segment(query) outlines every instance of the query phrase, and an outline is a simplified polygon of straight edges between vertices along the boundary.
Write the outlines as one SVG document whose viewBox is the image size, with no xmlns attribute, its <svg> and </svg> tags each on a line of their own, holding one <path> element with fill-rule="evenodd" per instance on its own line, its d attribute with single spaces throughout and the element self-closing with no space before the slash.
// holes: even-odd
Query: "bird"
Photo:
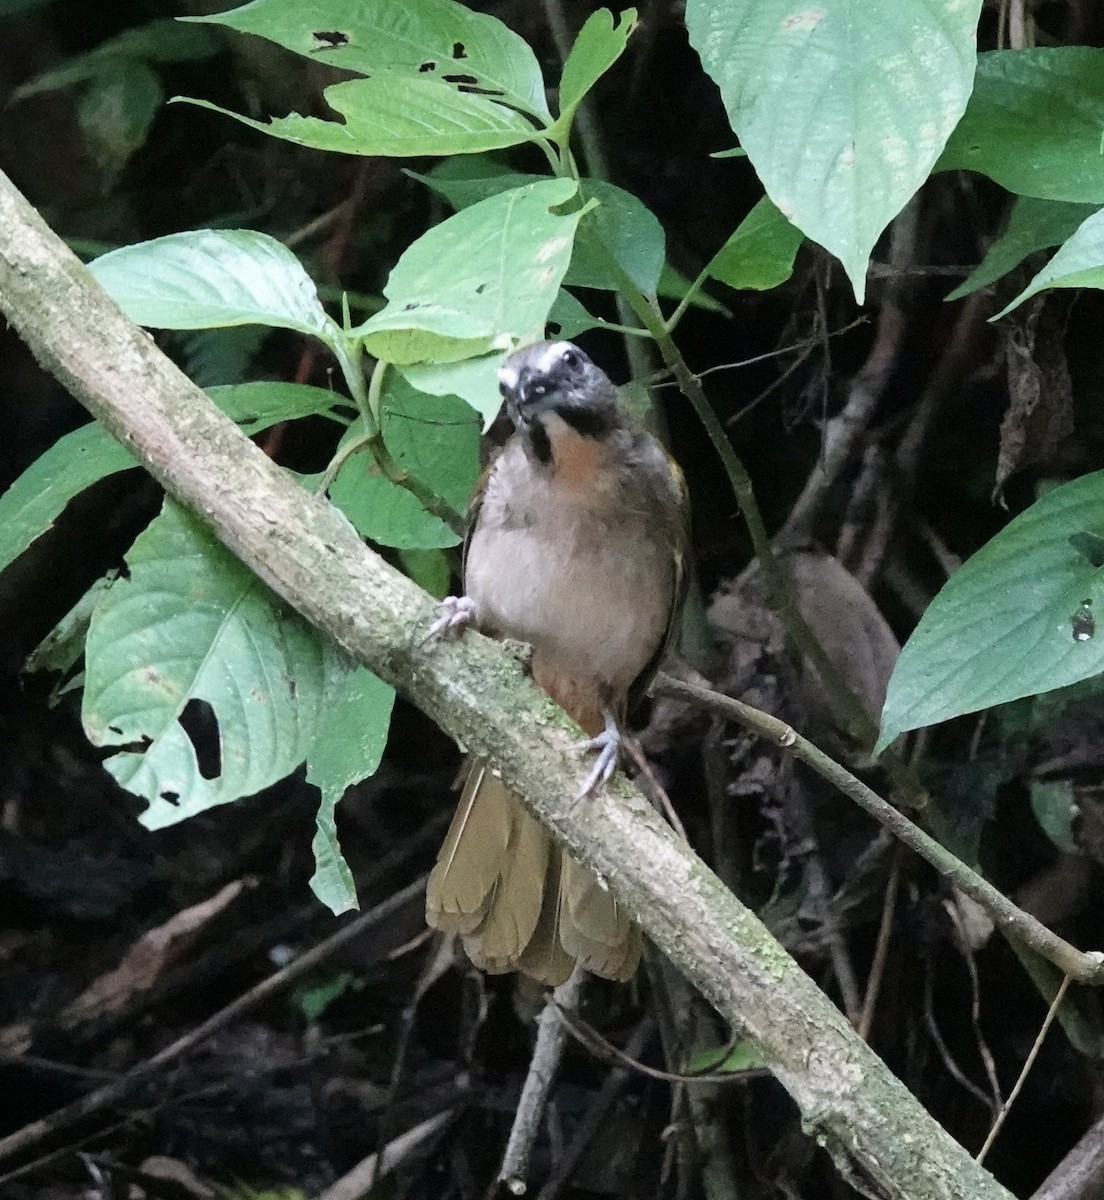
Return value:
<svg viewBox="0 0 1104 1200">
<path fill-rule="evenodd" d="M 589 738 L 580 746 L 597 754 L 577 798 L 598 790 L 616 770 L 626 715 L 643 695 L 672 640 L 684 591 L 689 540 L 688 494 L 682 472 L 660 444 L 630 413 L 610 379 L 580 348 L 567 341 L 538 341 L 510 354 L 499 369 L 499 387 L 515 431 L 485 473 L 472 502 L 463 562 L 463 595 L 443 600 L 429 636 L 456 636 L 469 625 L 493 637 L 529 643 L 534 681 L 579 724 Z M 472 762 L 453 820 L 427 885 L 426 916 L 431 927 L 459 933 L 471 962 L 491 973 L 519 971 L 549 986 L 565 981 L 577 963 L 598 976 L 624 981 L 634 974 L 641 952 L 641 932 L 592 872 L 558 846 L 485 761 Z"/>
</svg>

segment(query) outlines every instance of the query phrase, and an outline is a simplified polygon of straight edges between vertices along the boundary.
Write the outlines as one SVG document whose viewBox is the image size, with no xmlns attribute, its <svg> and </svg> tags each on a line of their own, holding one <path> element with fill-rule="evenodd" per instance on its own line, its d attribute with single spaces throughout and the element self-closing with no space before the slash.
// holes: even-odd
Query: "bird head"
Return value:
<svg viewBox="0 0 1104 1200">
<path fill-rule="evenodd" d="M 616 389 L 604 372 L 578 347 L 567 341 L 545 341 L 532 344 L 510 355 L 499 369 L 499 384 L 509 415 L 519 433 L 530 434 L 535 424 L 543 425 L 549 416 L 557 416 L 582 437 L 598 437 L 623 420 L 623 413 Z"/>
</svg>

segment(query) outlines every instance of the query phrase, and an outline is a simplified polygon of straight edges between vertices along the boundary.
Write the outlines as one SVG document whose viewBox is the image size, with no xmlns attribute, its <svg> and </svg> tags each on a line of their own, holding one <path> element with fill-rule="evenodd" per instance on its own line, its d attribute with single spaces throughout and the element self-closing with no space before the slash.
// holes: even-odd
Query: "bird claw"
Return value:
<svg viewBox="0 0 1104 1200">
<path fill-rule="evenodd" d="M 604 713 L 605 729 L 600 733 L 574 745 L 573 749 L 582 752 L 597 752 L 596 760 L 574 796 L 572 803 L 576 803 L 606 784 L 612 776 L 618 765 L 622 736 L 612 715 Z"/>
<path fill-rule="evenodd" d="M 458 636 L 466 626 L 475 622 L 476 616 L 476 604 L 469 596 L 450 596 L 442 600 L 437 609 L 439 615 L 426 633 L 425 641 Z"/>
</svg>

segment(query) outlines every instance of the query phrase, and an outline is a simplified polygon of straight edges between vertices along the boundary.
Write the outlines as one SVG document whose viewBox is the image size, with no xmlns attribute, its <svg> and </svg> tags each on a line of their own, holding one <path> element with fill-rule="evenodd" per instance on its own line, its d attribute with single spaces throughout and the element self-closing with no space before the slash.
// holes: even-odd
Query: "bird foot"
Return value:
<svg viewBox="0 0 1104 1200">
<path fill-rule="evenodd" d="M 612 713 L 604 712 L 605 728 L 603 732 L 574 745 L 573 749 L 582 752 L 596 752 L 597 756 L 592 768 L 583 781 L 573 799 L 573 803 L 577 803 L 607 783 L 612 776 L 618 764 L 622 737 Z"/>
<path fill-rule="evenodd" d="M 425 641 L 441 638 L 452 638 L 458 636 L 466 626 L 474 623 L 476 618 L 476 604 L 469 596 L 448 596 L 438 606 L 437 611 L 439 615 L 427 632 Z"/>
</svg>

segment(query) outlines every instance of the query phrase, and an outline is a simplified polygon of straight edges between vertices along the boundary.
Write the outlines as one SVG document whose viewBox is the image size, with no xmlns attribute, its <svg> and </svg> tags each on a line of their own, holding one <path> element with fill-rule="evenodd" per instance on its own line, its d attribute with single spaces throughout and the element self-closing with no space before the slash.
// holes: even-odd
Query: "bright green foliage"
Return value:
<svg viewBox="0 0 1104 1200">
<path fill-rule="evenodd" d="M 950 140 L 936 169 L 970 169 L 983 173 L 1014 193 L 1067 202 L 1104 203 L 1104 159 L 1100 151 L 1100 137 L 1104 122 L 1104 51 L 1079 46 L 992 52 L 979 55 L 975 89 L 962 120 Z"/>
<path fill-rule="evenodd" d="M 307 780 L 321 790 L 321 801 L 316 820 L 317 827 L 313 843 L 316 867 L 310 884 L 317 897 L 337 915 L 358 906 L 356 892 L 350 871 L 341 853 L 336 831 L 335 808 L 346 788 L 371 776 L 378 767 L 386 742 L 394 699 L 394 690 L 365 668 L 358 666 L 336 689 L 329 699 L 319 735 L 308 754 Z"/>
<path fill-rule="evenodd" d="M 37 538 L 47 531 L 71 499 L 92 484 L 112 474 L 137 466 L 137 460 L 101 426 L 93 422 L 65 436 L 30 466 L 0 498 L 0 570 L 11 562 Z M 252 435 L 278 422 L 329 411 L 334 407 L 334 394 L 317 388 L 285 383 L 260 382 L 209 389 L 213 401 Z"/>
<path fill-rule="evenodd" d="M 993 319 L 995 320 L 1013 310 L 1030 297 L 1046 289 L 1088 287 L 1097 289 L 1104 288 L 1104 210 L 1087 218 L 1061 247 L 1047 265 L 1035 276 L 1024 290 Z"/>
<path fill-rule="evenodd" d="M 1021 196 L 1015 202 L 1004 231 L 992 245 L 982 262 L 961 285 L 946 296 L 948 301 L 957 300 L 992 283 L 1013 269 L 1029 255 L 1039 250 L 1059 245 L 1072 235 L 1085 219 L 1097 210 L 1095 205 L 1073 204 Z"/>
<path fill-rule="evenodd" d="M 284 777 L 305 759 L 331 710 L 332 698 L 352 667 L 334 644 L 287 607 L 230 553 L 199 520 L 168 501 L 161 514 L 136 541 L 126 557 L 128 574 L 109 587 L 93 613 L 86 646 L 86 675 L 82 714 L 85 731 L 93 745 L 114 750 L 104 766 L 125 788 L 150 802 L 140 820 L 153 830 L 260 790 Z M 207 702 L 217 723 L 220 762 L 213 778 L 203 777 L 195 748 L 179 719 L 191 700 Z"/>
<path fill-rule="evenodd" d="M 565 285 L 619 291 L 618 271 L 622 272 L 646 295 L 655 295 L 664 263 L 665 235 L 657 218 L 632 194 L 603 180 L 581 180 L 578 195 L 590 207 L 581 220 L 570 263 L 564 277 Z M 491 158 L 451 160 L 421 179 L 461 210 L 493 196 L 541 181 L 540 176 L 503 172 Z"/>
<path fill-rule="evenodd" d="M 251 231 L 204 230 L 170 235 L 111 252 L 93 261 L 88 268 L 134 322 L 153 328 L 190 329 L 255 324 L 287 328 L 332 340 L 336 329 L 318 299 L 314 285 L 294 254 L 271 236 Z"/>
<path fill-rule="evenodd" d="M 6 567 L 36 539 L 48 530 L 70 500 L 97 481 L 116 472 L 137 466 L 137 460 L 101 426 L 91 423 L 65 436 L 34 462 L 0 497 L 0 569 Z"/>
<path fill-rule="evenodd" d="M 580 103 L 597 81 L 620 57 L 635 26 L 637 13 L 635 9 L 624 10 L 616 23 L 608 9 L 600 9 L 589 16 L 580 31 L 564 65 L 559 88 L 560 115 L 553 129 L 558 140 L 565 141 L 572 121 Z"/>
<path fill-rule="evenodd" d="M 388 71 L 391 86 L 400 91 L 411 76 L 438 85 L 447 98 L 465 94 L 460 88 L 476 88 L 537 117 L 549 118 L 540 70 L 531 47 L 499 20 L 448 0 L 312 0 L 306 15 L 301 0 L 256 0 L 239 8 L 190 20 L 217 24 L 265 38 L 299 54 L 335 67 L 367 75 Z M 471 82 L 457 81 L 450 76 L 470 76 Z"/>
<path fill-rule="evenodd" d="M 227 113 L 264 132 L 314 148 L 360 154 L 404 156 L 468 153 L 516 145 L 546 134 L 552 120 L 544 98 L 544 81 L 531 47 L 494 17 L 472 11 L 449 0 L 320 0 L 306 14 L 300 0 L 257 0 L 241 8 L 201 19 L 265 37 L 311 59 L 369 76 L 336 84 L 326 89 L 326 101 L 343 119 L 342 123 L 294 114 L 265 123 Z"/>
<path fill-rule="evenodd" d="M 981 0 L 851 0 L 798 8 L 789 0 L 688 0 L 685 22 L 705 68 L 719 86 L 731 124 L 772 201 L 796 227 L 839 257 L 861 303 L 869 255 L 880 233 L 926 179 L 969 100 L 975 64 L 975 32 Z"/>
<path fill-rule="evenodd" d="M 708 265 L 708 275 L 732 287 L 765 290 L 778 286 L 791 276 L 797 252 L 803 240 L 803 234 L 788 221 L 771 201 L 764 197 L 752 209 Z"/>
<path fill-rule="evenodd" d="M 391 373 L 381 406 L 381 428 L 386 445 L 397 463 L 460 513 L 466 509 L 479 471 L 479 421 L 468 405 L 455 397 L 420 394 L 398 373 Z M 444 521 L 426 511 L 412 492 L 380 475 L 367 451 L 347 459 L 330 490 L 331 497 L 362 535 L 382 545 L 408 549 L 429 549 L 453 546 L 461 539 Z M 361 435 L 359 427 L 354 424 L 345 440 Z"/>
<path fill-rule="evenodd" d="M 1094 473 L 1054 489 L 1011 522 L 952 576 L 926 611 L 904 648 L 890 682 L 878 745 L 880 751 L 902 732 L 1087 679 L 1104 669 L 1104 632 L 1097 634 L 1095 613 L 1104 613 L 1104 584 L 1099 557 L 1074 547 L 1088 544 L 1081 535 L 1104 531 L 1104 472 Z"/>
<path fill-rule="evenodd" d="M 363 337 L 370 353 L 394 363 L 453 361 L 508 347 L 513 340 L 530 341 L 540 336 L 571 257 L 575 231 L 583 209 L 561 214 L 555 209 L 575 199 L 578 184 L 569 179 L 547 179 L 497 194 L 460 212 L 428 231 L 401 256 L 383 290 L 389 305 L 352 332 Z"/>
</svg>

